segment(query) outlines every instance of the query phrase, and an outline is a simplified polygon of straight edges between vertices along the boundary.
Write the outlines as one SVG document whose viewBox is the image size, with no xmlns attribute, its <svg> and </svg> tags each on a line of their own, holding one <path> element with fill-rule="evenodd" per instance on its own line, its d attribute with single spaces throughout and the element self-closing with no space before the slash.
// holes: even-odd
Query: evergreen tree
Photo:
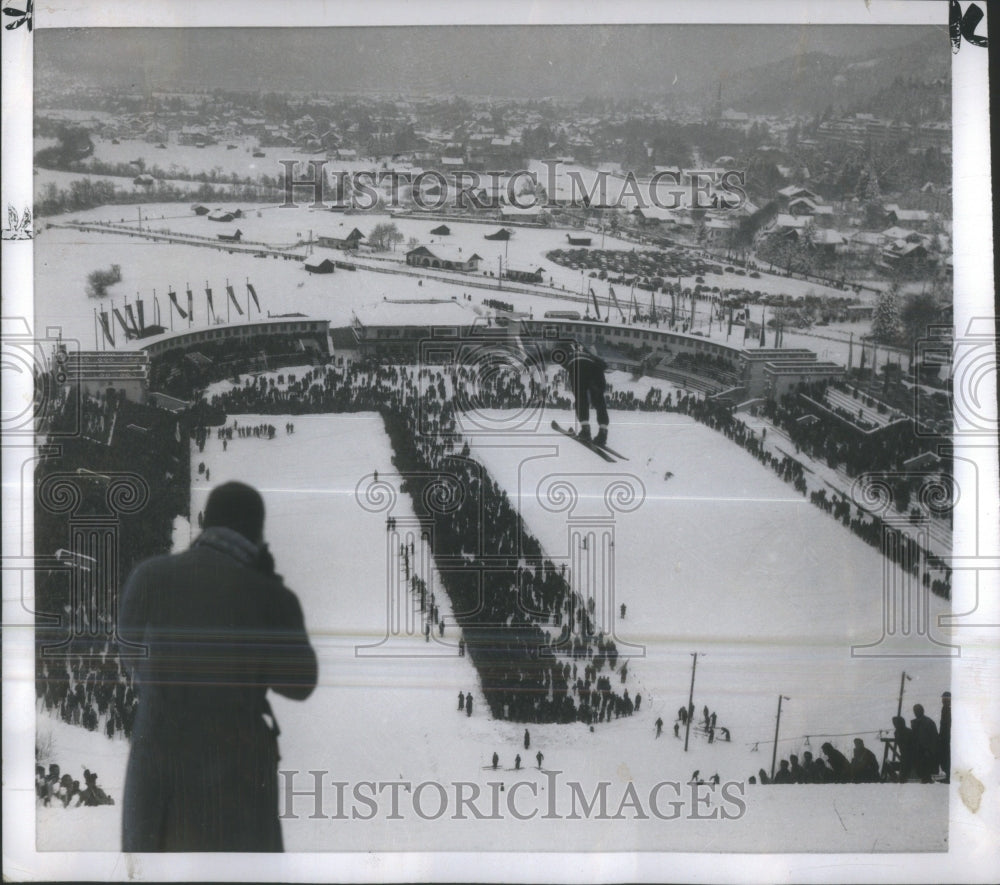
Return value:
<svg viewBox="0 0 1000 885">
<path fill-rule="evenodd" d="M 872 334 L 876 341 L 883 343 L 893 343 L 899 335 L 901 320 L 901 308 L 898 282 L 894 281 L 887 290 L 880 294 L 874 313 L 872 327 Z"/>
</svg>

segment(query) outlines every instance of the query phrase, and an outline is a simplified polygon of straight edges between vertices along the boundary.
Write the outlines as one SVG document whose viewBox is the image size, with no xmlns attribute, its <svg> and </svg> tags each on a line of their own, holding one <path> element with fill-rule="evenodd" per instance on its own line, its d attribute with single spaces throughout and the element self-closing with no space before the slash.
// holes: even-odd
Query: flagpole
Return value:
<svg viewBox="0 0 1000 885">
<path fill-rule="evenodd" d="M 226 278 L 226 282 L 227 296 L 226 300 L 227 306 L 227 325 L 229 325 L 231 320 L 231 307 L 230 307 L 232 299 L 229 295 L 229 285 L 228 278 Z"/>
<path fill-rule="evenodd" d="M 691 681 L 689 695 L 689 701 L 687 709 L 685 740 L 684 749 L 687 753 L 691 721 L 693 717 L 693 691 L 695 680 L 695 676 L 698 653 L 693 653 L 693 659 Z"/>
<path fill-rule="evenodd" d="M 774 743 L 772 752 L 772 756 L 770 778 L 772 782 L 775 774 L 776 755 L 779 732 L 782 707 L 782 700 L 790 698 L 779 694 L 776 722 Z"/>
<path fill-rule="evenodd" d="M 94 323 L 95 345 L 95 351 L 99 350 L 100 348 L 98 340 L 97 315 L 96 308 L 94 306 Z"/>
</svg>

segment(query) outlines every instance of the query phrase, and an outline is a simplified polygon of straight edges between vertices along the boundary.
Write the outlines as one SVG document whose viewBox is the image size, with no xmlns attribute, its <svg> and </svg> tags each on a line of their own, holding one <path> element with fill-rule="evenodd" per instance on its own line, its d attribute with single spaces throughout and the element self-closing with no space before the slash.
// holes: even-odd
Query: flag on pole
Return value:
<svg viewBox="0 0 1000 885">
<path fill-rule="evenodd" d="M 215 320 L 215 314 L 213 298 L 212 292 L 211 288 L 206 285 L 206 294 L 208 309 L 211 317 L 211 321 L 214 322 Z"/>
<path fill-rule="evenodd" d="M 131 324 L 134 334 L 138 337 L 139 333 L 139 329 L 133 309 L 132 305 L 126 303 L 125 308 L 126 316 Z"/>
<path fill-rule="evenodd" d="M 158 300 L 155 294 L 155 289 L 153 296 L 154 308 L 154 322 L 157 326 L 161 325 L 161 312 L 159 306 Z"/>
<path fill-rule="evenodd" d="M 600 311 L 596 295 L 591 285 L 590 291 L 595 309 L 596 318 L 600 321 Z"/>
<path fill-rule="evenodd" d="M 734 315 L 734 308 L 730 305 L 728 321 L 727 338 L 731 335 L 732 331 Z"/>
<path fill-rule="evenodd" d="M 260 314 L 261 310 L 257 294 L 252 284 L 248 281 L 246 285 L 249 293 L 252 298 L 257 309 Z"/>
<path fill-rule="evenodd" d="M 227 293 L 239 315 L 243 316 L 243 311 L 238 302 L 235 296 L 234 291 L 231 285 L 226 286 Z"/>
<path fill-rule="evenodd" d="M 140 332 L 144 331 L 145 327 L 144 314 L 144 306 L 142 300 L 138 299 L 136 303 L 136 307 L 138 318 L 138 324 Z"/>
<path fill-rule="evenodd" d="M 112 312 L 124 331 L 127 340 L 134 336 L 133 334 L 120 310 L 117 308 L 112 308 Z"/>
<path fill-rule="evenodd" d="M 761 324 L 760 339 L 759 343 L 762 348 L 766 345 L 766 332 L 765 317 L 766 311 L 762 308 L 762 317 Z"/>
<path fill-rule="evenodd" d="M 621 316 L 625 316 L 623 311 L 621 308 L 615 293 L 614 292 L 613 287 L 609 286 L 609 292 L 611 300 Z"/>
<path fill-rule="evenodd" d="M 115 345 L 115 340 L 112 329 L 109 323 L 109 317 L 106 311 L 102 310 L 99 315 L 101 327 L 106 340 L 114 347 Z"/>
<path fill-rule="evenodd" d="M 187 308 L 188 312 L 189 324 L 193 319 L 194 310 L 193 305 L 193 296 L 192 292 L 189 287 L 186 292 L 187 296 Z"/>
<path fill-rule="evenodd" d="M 187 314 L 183 308 L 178 304 L 176 293 L 173 291 L 168 291 L 168 297 L 172 304 L 177 310 L 182 319 L 187 319 Z"/>
</svg>

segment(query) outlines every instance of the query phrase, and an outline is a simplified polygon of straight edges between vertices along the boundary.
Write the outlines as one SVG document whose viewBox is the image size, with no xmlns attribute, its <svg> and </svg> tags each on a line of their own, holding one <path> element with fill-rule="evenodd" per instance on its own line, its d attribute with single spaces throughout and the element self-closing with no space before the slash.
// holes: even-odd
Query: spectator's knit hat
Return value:
<svg viewBox="0 0 1000 885">
<path fill-rule="evenodd" d="M 862 739 L 860 738 L 855 738 L 854 741 L 854 745 L 858 747 L 864 747 L 864 743 Z"/>
<path fill-rule="evenodd" d="M 264 503 L 259 493 L 249 485 L 233 481 L 218 486 L 210 493 L 204 513 L 204 528 L 208 528 L 217 526 L 229 528 L 239 533 L 252 542 L 256 543 L 260 541 L 263 534 L 264 512 Z"/>
</svg>

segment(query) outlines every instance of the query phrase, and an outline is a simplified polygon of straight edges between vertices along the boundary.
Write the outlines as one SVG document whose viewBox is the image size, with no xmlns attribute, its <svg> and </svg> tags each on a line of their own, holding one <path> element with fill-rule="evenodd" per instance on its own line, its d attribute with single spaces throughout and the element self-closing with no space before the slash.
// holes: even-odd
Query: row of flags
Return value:
<svg viewBox="0 0 1000 885">
<path fill-rule="evenodd" d="M 123 310 L 111 304 L 110 313 L 103 308 L 98 312 L 95 307 L 95 320 L 99 325 L 105 339 L 112 347 L 116 346 L 114 320 L 118 324 L 127 341 L 149 334 L 145 320 L 144 301 L 137 297 L 135 304 L 124 303 Z M 182 306 L 175 291 L 171 289 L 167 291 L 170 327 L 173 328 L 174 311 L 191 326 L 194 318 L 194 294 L 189 286 L 186 290 L 186 307 Z M 216 323 L 216 311 L 211 288 L 206 281 L 205 291 L 207 315 L 210 323 Z M 227 311 L 230 303 L 240 317 L 244 315 L 244 311 L 236 297 L 233 286 L 227 281 L 225 287 L 228 298 Z M 247 313 L 249 313 L 251 298 L 259 315 L 261 311 L 258 295 L 253 285 L 247 279 Z M 154 312 L 153 325 L 162 330 L 161 314 L 159 301 L 154 290 L 152 297 Z"/>
<path fill-rule="evenodd" d="M 731 336 L 734 322 L 741 322 L 744 327 L 743 341 L 746 341 L 750 336 L 751 319 L 749 306 L 738 310 L 733 306 L 729 307 L 727 338 Z M 762 308 L 760 325 L 759 342 L 761 347 L 766 346 L 766 309 Z M 671 324 L 676 324 L 678 311 L 676 292 L 670 291 L 671 300 L 670 319 Z M 609 285 L 609 296 L 612 303 L 624 320 L 626 316 L 620 304 L 613 287 Z M 690 322 L 687 328 L 693 328 L 695 322 L 697 297 L 690 295 Z M 636 317 L 640 314 L 633 287 L 630 304 L 631 316 Z M 782 324 L 776 324 L 774 347 L 781 346 L 783 335 Z M 650 317 L 655 319 L 657 315 L 655 303 L 655 294 L 651 292 L 650 303 Z M 600 318 L 597 297 L 593 287 L 589 287 L 589 293 L 592 297 L 597 317 Z"/>
</svg>

